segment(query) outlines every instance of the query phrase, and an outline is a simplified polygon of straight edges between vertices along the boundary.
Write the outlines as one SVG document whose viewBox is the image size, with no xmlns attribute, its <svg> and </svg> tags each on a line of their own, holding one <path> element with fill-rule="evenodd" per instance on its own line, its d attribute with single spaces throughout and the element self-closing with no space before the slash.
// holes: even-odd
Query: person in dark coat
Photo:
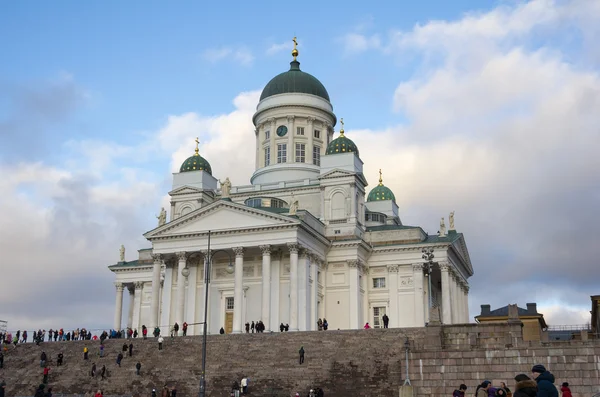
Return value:
<svg viewBox="0 0 600 397">
<path fill-rule="evenodd" d="M 121 362 L 123 358 L 123 354 L 121 353 L 119 353 L 116 360 L 116 364 L 120 367 L 121 367 Z"/>
<path fill-rule="evenodd" d="M 130 343 L 128 348 L 129 352 L 129 356 L 132 357 L 133 349 L 133 343 Z"/>
<path fill-rule="evenodd" d="M 139 377 L 141 368 L 141 363 L 139 362 L 137 362 L 136 367 L 136 375 L 138 375 Z"/>
<path fill-rule="evenodd" d="M 536 364 L 532 369 L 532 373 L 533 377 L 537 383 L 538 390 L 537 395 L 539 397 L 559 397 L 558 391 L 554 384 L 555 380 L 554 375 L 547 371 L 545 367 L 540 364 Z"/>
<path fill-rule="evenodd" d="M 464 397 L 467 389 L 467 387 L 465 384 L 461 384 L 458 389 L 453 392 L 453 397 Z"/>
<path fill-rule="evenodd" d="M 5 392 L 6 384 L 4 380 L 0 382 L 0 397 L 5 397 Z"/>
<path fill-rule="evenodd" d="M 304 359 L 305 353 L 303 346 L 302 345 L 299 351 L 299 364 L 303 364 L 304 363 Z"/>
<path fill-rule="evenodd" d="M 516 382 L 515 388 L 515 392 L 513 393 L 513 397 L 537 397 L 537 383 L 533 380 L 530 379 L 527 375 L 523 374 L 519 374 L 514 378 Z"/>
<path fill-rule="evenodd" d="M 223 327 L 221 327 L 219 332 L 221 335 L 225 334 L 225 331 Z"/>
</svg>

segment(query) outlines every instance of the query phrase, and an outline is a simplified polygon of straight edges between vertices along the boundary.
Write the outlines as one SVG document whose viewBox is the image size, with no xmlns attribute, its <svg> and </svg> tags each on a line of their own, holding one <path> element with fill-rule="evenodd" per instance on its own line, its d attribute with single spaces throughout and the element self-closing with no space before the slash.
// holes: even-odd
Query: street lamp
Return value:
<svg viewBox="0 0 600 397">
<path fill-rule="evenodd" d="M 206 360 L 206 354 L 207 350 L 206 346 L 207 338 L 207 314 L 208 306 L 209 288 L 212 260 L 216 253 L 223 252 L 229 256 L 230 261 L 227 269 L 228 273 L 233 273 L 232 256 L 227 250 L 217 250 L 211 253 L 210 246 L 211 231 L 209 229 L 208 234 L 208 244 L 207 253 L 205 259 L 205 272 L 204 276 L 205 284 L 204 312 L 203 331 L 202 358 L 202 369 L 201 373 L 199 397 L 205 397 L 206 393 L 206 380 L 205 376 Z"/>
<path fill-rule="evenodd" d="M 404 384 L 406 386 L 410 386 L 411 384 L 409 377 L 409 360 L 410 342 L 408 337 L 407 337 L 404 344 L 405 348 L 406 366 L 406 376 Z"/>
<path fill-rule="evenodd" d="M 425 261 L 427 271 L 426 275 L 428 276 L 429 302 L 429 307 L 430 313 L 433 306 L 432 295 L 432 274 L 434 254 L 432 253 L 434 252 L 433 248 L 422 248 L 422 257 Z"/>
</svg>

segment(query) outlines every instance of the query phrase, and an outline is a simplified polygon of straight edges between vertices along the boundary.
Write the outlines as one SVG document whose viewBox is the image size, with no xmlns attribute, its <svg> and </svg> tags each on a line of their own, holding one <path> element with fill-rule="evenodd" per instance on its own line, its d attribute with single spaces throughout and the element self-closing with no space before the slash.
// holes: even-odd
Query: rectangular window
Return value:
<svg viewBox="0 0 600 397">
<path fill-rule="evenodd" d="M 271 165 L 270 164 L 270 147 L 268 147 L 264 149 L 265 161 L 265 166 Z"/>
<path fill-rule="evenodd" d="M 304 127 L 297 127 L 297 135 L 304 135 Z"/>
<path fill-rule="evenodd" d="M 304 163 L 305 161 L 305 144 L 301 144 L 297 143 L 296 146 L 295 161 L 300 163 Z"/>
<path fill-rule="evenodd" d="M 226 310 L 233 310 L 234 308 L 234 297 L 227 297 L 226 300 Z"/>
<path fill-rule="evenodd" d="M 268 140 L 270 137 L 270 130 L 266 130 L 268 131 L 265 131 L 265 140 Z"/>
<path fill-rule="evenodd" d="M 318 146 L 313 146 L 313 164 L 319 166 L 320 166 L 320 147 Z"/>
<path fill-rule="evenodd" d="M 385 315 L 386 309 L 385 307 L 374 307 L 373 310 L 373 327 L 376 328 L 382 328 L 383 326 L 383 316 Z"/>
<path fill-rule="evenodd" d="M 379 278 L 373 278 L 373 288 L 385 288 L 385 278 L 383 277 Z"/>
<path fill-rule="evenodd" d="M 314 138 L 319 139 L 320 139 L 320 130 L 314 130 Z"/>
<path fill-rule="evenodd" d="M 287 160 L 287 145 L 285 144 L 278 144 L 277 147 L 277 163 L 285 163 Z"/>
</svg>

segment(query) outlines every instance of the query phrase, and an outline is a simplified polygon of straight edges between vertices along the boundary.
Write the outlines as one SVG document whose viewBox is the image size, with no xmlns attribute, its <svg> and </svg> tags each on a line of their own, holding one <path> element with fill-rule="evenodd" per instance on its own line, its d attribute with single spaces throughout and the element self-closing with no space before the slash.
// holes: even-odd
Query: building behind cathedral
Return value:
<svg viewBox="0 0 600 397">
<path fill-rule="evenodd" d="M 228 178 L 210 167 L 210 154 L 200 155 L 198 147 L 173 176 L 170 211 L 159 214 L 159 226 L 144 235 L 152 247 L 139 250 L 138 260 L 126 261 L 122 250 L 120 262 L 108 267 L 116 276 L 115 329 L 160 326 L 164 334 L 176 323 L 198 324 L 204 317 L 205 275 L 209 232 L 212 257 L 208 304 L 208 331 L 217 334 L 222 326 L 228 334 L 243 332 L 245 322 L 262 320 L 267 331 L 277 331 L 281 323 L 289 325 L 290 330 L 316 330 L 318 319 L 327 319 L 330 329 L 358 329 L 368 322 L 373 327 L 383 327 L 383 314 L 388 314 L 390 327 L 421 327 L 430 320 L 430 304 L 439 309 L 441 322 L 447 324 L 468 322 L 468 278 L 474 274 L 463 235 L 455 231 L 453 218 L 446 233 L 443 226 L 437 235 L 428 235 L 421 227 L 403 225 L 394 194 L 384 183 L 381 172 L 374 188 L 369 188 L 358 148 L 344 132 L 342 122 L 337 137 L 333 129 L 338 123 L 327 89 L 318 79 L 300 70 L 295 48 L 290 69 L 274 77 L 264 88 L 252 120 L 256 128 L 255 169 L 249 185 L 232 186 Z M 434 250 L 435 259 L 431 268 L 422 259 L 423 248 Z M 129 291 L 129 310 L 123 323 L 123 290 Z M 200 334 L 203 327 L 190 325 L 188 334 Z"/>
</svg>

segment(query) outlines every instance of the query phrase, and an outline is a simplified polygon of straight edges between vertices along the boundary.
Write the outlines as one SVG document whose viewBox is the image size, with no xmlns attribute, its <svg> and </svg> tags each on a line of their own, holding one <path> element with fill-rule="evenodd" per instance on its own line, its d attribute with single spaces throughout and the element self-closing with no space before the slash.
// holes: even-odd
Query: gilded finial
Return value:
<svg viewBox="0 0 600 397">
<path fill-rule="evenodd" d="M 199 140 L 197 136 L 195 140 L 196 145 L 195 150 L 195 155 L 198 156 L 199 156 Z"/>
<path fill-rule="evenodd" d="M 296 61 L 296 59 L 299 54 L 298 50 L 297 49 L 298 42 L 297 41 L 297 37 L 294 37 L 292 41 L 293 41 L 294 45 L 292 52 L 293 60 Z"/>
<path fill-rule="evenodd" d="M 379 186 L 383 186 L 382 179 L 382 171 L 380 168 L 379 173 Z"/>
<path fill-rule="evenodd" d="M 340 136 L 344 137 L 344 122 L 342 117 L 340 120 L 341 127 L 340 132 Z"/>
</svg>

